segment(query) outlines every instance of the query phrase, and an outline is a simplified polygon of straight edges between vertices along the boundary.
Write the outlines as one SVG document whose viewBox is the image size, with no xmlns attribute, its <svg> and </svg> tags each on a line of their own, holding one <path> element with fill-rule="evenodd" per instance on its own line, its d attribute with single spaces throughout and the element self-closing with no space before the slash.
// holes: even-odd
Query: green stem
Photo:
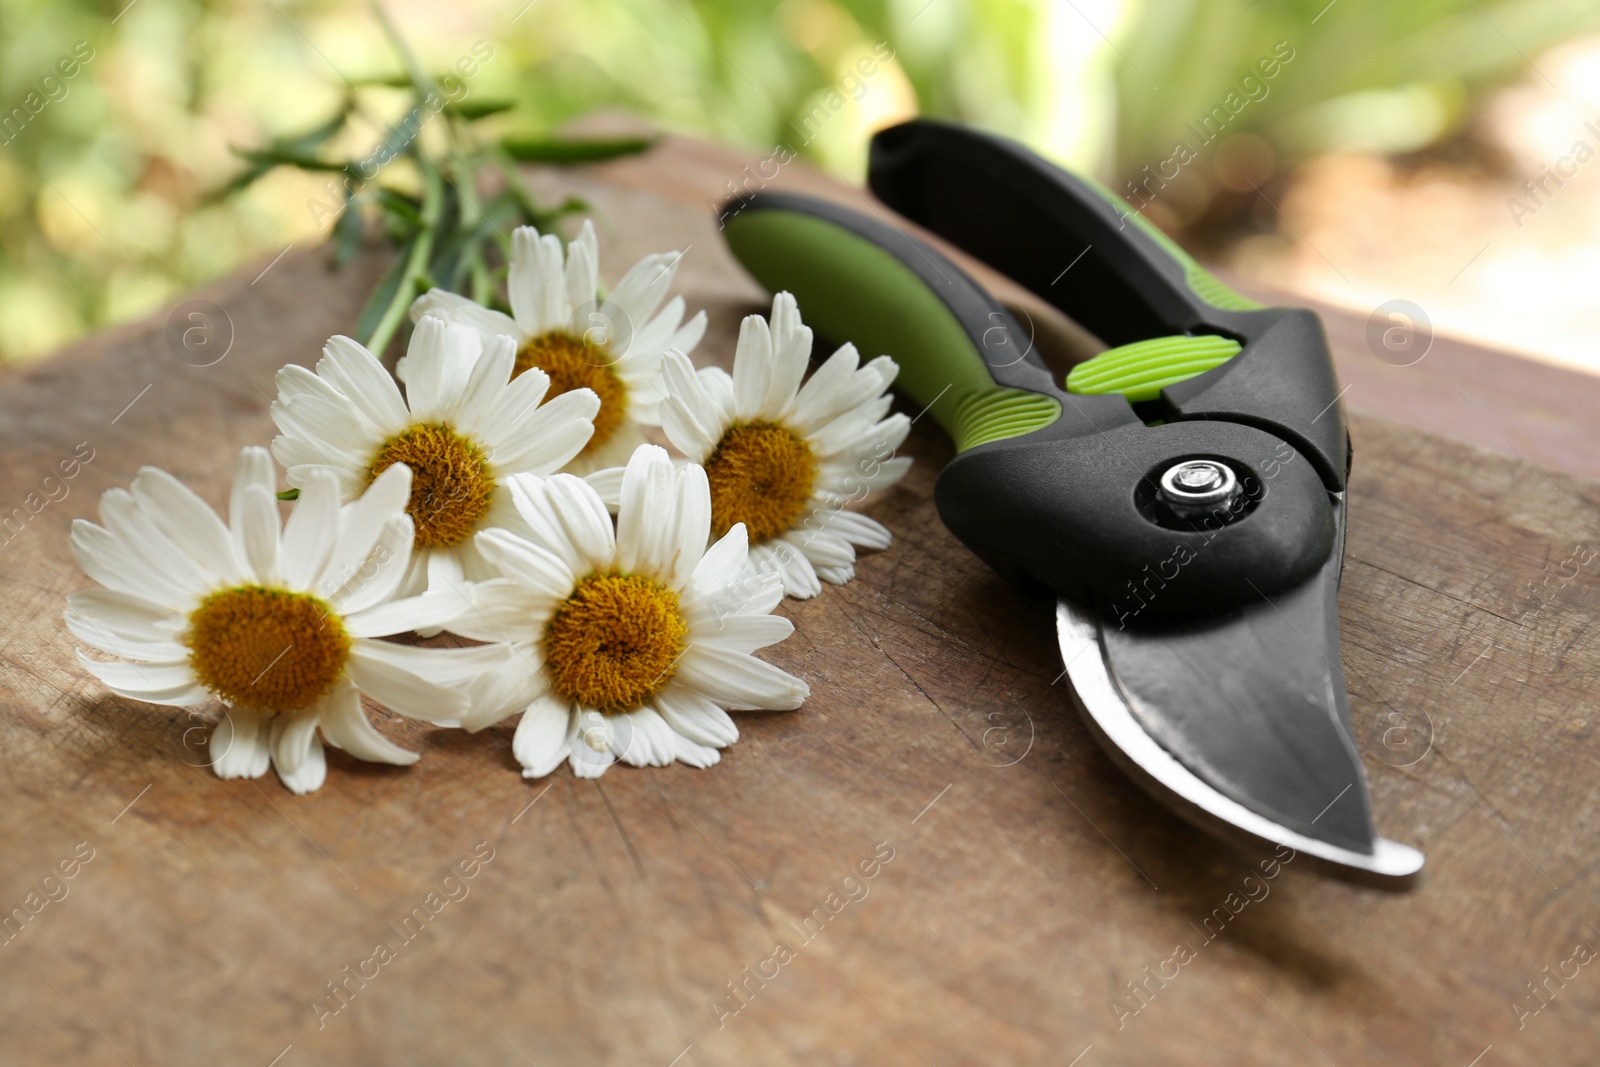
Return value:
<svg viewBox="0 0 1600 1067">
<path fill-rule="evenodd" d="M 441 215 L 443 196 L 442 180 L 437 168 L 418 154 L 417 159 L 424 181 L 424 188 L 420 226 L 400 282 L 384 314 L 365 343 L 368 349 L 375 353 L 382 353 L 406 314 L 416 295 L 416 282 L 426 274 Z"/>
</svg>

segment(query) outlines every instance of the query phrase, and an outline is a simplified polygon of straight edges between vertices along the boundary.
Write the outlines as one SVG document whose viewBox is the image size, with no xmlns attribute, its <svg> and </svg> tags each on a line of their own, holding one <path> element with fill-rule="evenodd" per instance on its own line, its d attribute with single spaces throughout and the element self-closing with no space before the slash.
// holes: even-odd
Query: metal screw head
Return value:
<svg viewBox="0 0 1600 1067">
<path fill-rule="evenodd" d="M 1231 467 L 1221 462 L 1201 459 L 1182 461 L 1168 468 L 1160 480 L 1160 495 L 1169 503 L 1186 507 L 1208 506 L 1226 502 L 1237 492 L 1239 482 Z"/>
</svg>

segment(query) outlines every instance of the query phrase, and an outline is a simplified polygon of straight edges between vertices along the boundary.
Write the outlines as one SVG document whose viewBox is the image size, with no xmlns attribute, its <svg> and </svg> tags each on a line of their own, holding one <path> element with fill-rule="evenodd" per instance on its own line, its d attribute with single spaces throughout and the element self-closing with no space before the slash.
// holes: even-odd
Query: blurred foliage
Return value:
<svg viewBox="0 0 1600 1067">
<path fill-rule="evenodd" d="M 1249 177 L 1332 148 L 1404 151 L 1456 134 L 1488 84 L 1527 74 L 1528 55 L 1600 20 L 1600 8 L 1554 0 L 1112 0 L 534 0 L 391 1 L 386 8 L 431 71 L 447 71 L 481 41 L 492 50 L 453 109 L 522 155 L 573 154 L 553 133 L 561 124 L 599 109 L 640 113 L 666 128 L 695 132 L 766 152 L 780 144 L 828 168 L 858 176 L 869 130 L 917 112 L 959 117 L 1023 139 L 1060 158 L 1095 170 L 1116 189 L 1169 156 L 1188 124 L 1221 105 L 1279 40 L 1296 55 L 1177 179 L 1163 188 L 1152 216 L 1167 226 L 1198 219 L 1235 169 Z M 154 311 L 188 288 L 331 230 L 326 175 L 276 166 L 233 197 L 209 197 L 252 163 L 234 150 L 271 144 L 282 154 L 348 104 L 348 119 L 324 140 L 298 146 L 310 160 L 368 158 L 415 100 L 379 20 L 365 3 L 315 0 L 0 0 L 0 119 L 0 242 L 0 360 L 32 357 L 96 327 Z M 423 176 L 399 160 L 396 181 L 421 203 Z M 436 148 L 450 123 L 428 123 L 417 139 Z"/>
</svg>

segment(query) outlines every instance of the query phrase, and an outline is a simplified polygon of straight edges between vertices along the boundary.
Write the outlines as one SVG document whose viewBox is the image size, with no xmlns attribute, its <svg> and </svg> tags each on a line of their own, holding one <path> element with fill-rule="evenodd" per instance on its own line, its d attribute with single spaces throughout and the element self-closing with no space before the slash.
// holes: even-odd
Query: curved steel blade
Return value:
<svg viewBox="0 0 1600 1067">
<path fill-rule="evenodd" d="M 1340 556 L 1338 552 L 1316 578 L 1287 594 L 1218 617 L 1116 626 L 1061 600 L 1056 614 L 1063 658 L 1090 728 L 1125 771 L 1176 812 L 1217 836 L 1291 847 L 1350 874 L 1381 882 L 1410 879 L 1424 863 L 1420 851 L 1376 836 L 1372 825 L 1364 772 L 1354 744 L 1339 657 L 1336 602 Z"/>
</svg>

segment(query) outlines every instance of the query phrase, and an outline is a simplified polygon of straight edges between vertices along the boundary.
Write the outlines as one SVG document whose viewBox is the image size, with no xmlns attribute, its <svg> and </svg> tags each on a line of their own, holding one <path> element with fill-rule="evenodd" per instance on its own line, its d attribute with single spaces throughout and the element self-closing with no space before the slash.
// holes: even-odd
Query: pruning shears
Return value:
<svg viewBox="0 0 1600 1067">
<path fill-rule="evenodd" d="M 1344 553 L 1350 444 L 1326 338 L 1318 317 L 1307 309 L 1264 307 L 1229 289 L 1113 194 L 1009 141 L 956 125 L 918 120 L 881 131 L 872 139 L 868 184 L 880 202 L 1031 290 L 1110 346 L 1057 379 L 1008 310 L 946 256 L 893 222 L 874 204 L 870 215 L 811 197 L 764 191 L 723 205 L 723 231 L 730 249 L 765 288 L 791 291 L 819 335 L 894 357 L 901 367 L 896 386 L 936 418 L 957 449 L 936 483 L 936 504 L 945 525 L 996 572 L 1055 591 L 1059 647 L 1090 732 L 1129 776 L 1184 817 L 1218 836 L 1259 846 L 1286 845 L 1347 876 L 1391 887 L 1407 885 L 1424 864 L 1422 852 L 1377 835 L 1347 701 L 1336 604 Z"/>
</svg>

